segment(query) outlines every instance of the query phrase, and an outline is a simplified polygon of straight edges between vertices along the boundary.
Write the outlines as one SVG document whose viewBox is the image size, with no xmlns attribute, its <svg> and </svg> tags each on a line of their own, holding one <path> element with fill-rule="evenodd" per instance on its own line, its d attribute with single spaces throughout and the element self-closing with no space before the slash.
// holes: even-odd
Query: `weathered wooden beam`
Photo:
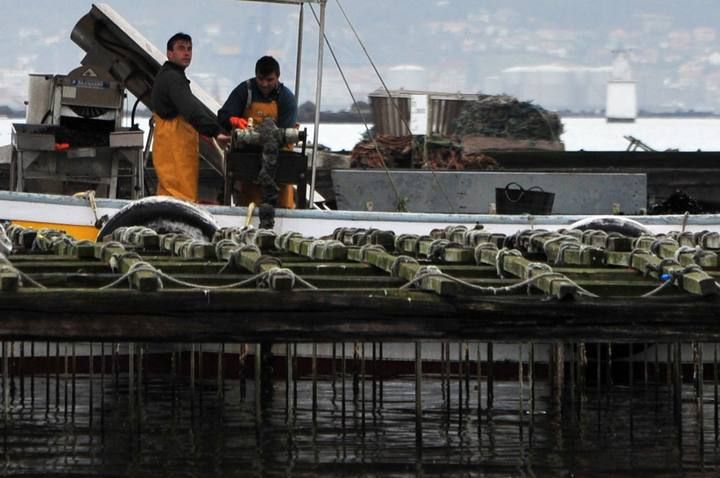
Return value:
<svg viewBox="0 0 720 478">
<path fill-rule="evenodd" d="M 21 274 L 5 256 L 0 252 L 0 292 L 13 292 L 17 290 L 20 284 Z"/>
<path fill-rule="evenodd" d="M 397 236 L 394 242 L 394 250 L 398 253 L 415 257 L 417 249 L 418 240 L 422 237 L 414 234 L 402 234 Z M 429 238 L 429 235 L 424 237 Z"/>
<path fill-rule="evenodd" d="M 155 272 L 150 270 L 135 270 L 129 278 L 133 288 L 142 292 L 155 292 L 161 287 L 157 276 Z M 127 273 L 140 262 L 144 262 L 141 257 L 133 255 L 129 255 L 120 258 L 119 261 L 120 270 L 123 274 Z"/>
<path fill-rule="evenodd" d="M 638 249 L 630 253 L 618 252 L 607 252 L 607 264 L 616 266 L 629 267 L 662 281 L 675 277 L 679 278 L 677 285 L 690 294 L 704 296 L 718 293 L 718 287 L 715 280 L 697 266 L 695 270 L 685 271 L 685 267 L 674 260 L 662 259 L 643 249 Z"/>
<path fill-rule="evenodd" d="M 529 279 L 542 274 L 547 274 L 533 282 L 533 286 L 550 295 L 557 297 L 558 299 L 575 298 L 578 292 L 576 284 L 563 275 L 555 272 L 546 264 L 532 262 L 524 258 L 518 250 L 499 250 L 491 244 L 479 245 L 475 252 L 481 263 L 497 266 L 499 271 L 506 271 L 513 275 L 522 279 Z"/>
<path fill-rule="evenodd" d="M 680 246 L 694 247 L 696 244 L 695 233 L 688 231 L 670 231 L 667 236 L 674 239 L 678 242 Z"/>
<path fill-rule="evenodd" d="M 216 260 L 216 254 L 214 245 L 205 241 L 192 239 L 188 241 L 176 242 L 176 245 L 179 244 L 178 252 L 178 256 L 188 259 Z"/>
<path fill-rule="evenodd" d="M 109 264 L 113 270 L 118 270 L 124 274 L 129 272 L 138 262 L 146 262 L 136 253 L 127 251 L 123 245 L 118 242 L 108 242 L 94 244 L 95 250 L 95 257 L 100 260 Z M 136 270 L 129 278 L 132 287 L 143 292 L 153 292 L 159 290 L 159 283 L 157 275 L 153 271 L 147 270 Z"/>
<path fill-rule="evenodd" d="M 121 243 L 114 241 L 109 242 L 98 242 L 94 244 L 94 257 L 99 260 L 103 262 L 109 263 L 111 257 L 115 254 L 122 253 L 126 252 L 126 248 Z"/>
<path fill-rule="evenodd" d="M 446 239 L 434 239 L 428 236 L 424 236 L 418 239 L 417 244 L 417 252 L 418 256 L 426 257 L 430 259 L 434 262 L 457 263 L 474 263 L 474 250 L 463 246 L 461 242 L 456 242 Z"/>
<path fill-rule="evenodd" d="M 720 249 L 720 233 L 716 232 L 703 231 L 703 232 L 697 234 L 696 239 L 696 244 L 704 249 L 709 249 L 716 250 Z"/>
<path fill-rule="evenodd" d="M 305 243 L 307 250 L 302 252 L 311 259 L 326 261 L 339 261 L 346 260 L 347 256 L 347 247 L 339 241 L 331 240 L 316 240 L 309 243 Z"/>
<path fill-rule="evenodd" d="M 26 251 L 31 250 L 34 242 L 37 235 L 38 231 L 34 229 L 16 224 L 11 224 L 7 229 L 7 235 L 13 244 L 15 249 Z"/>
<path fill-rule="evenodd" d="M 418 274 L 420 273 L 423 266 L 409 256 L 396 256 L 380 250 L 371 250 L 366 251 L 366 262 L 377 267 L 386 272 L 390 273 L 392 277 L 399 277 L 409 282 L 419 278 Z M 415 286 L 422 290 L 431 291 L 442 296 L 450 296 L 473 293 L 457 282 L 447 278 L 436 275 L 429 275 L 418 281 Z"/>
<path fill-rule="evenodd" d="M 554 233 L 549 233 L 544 235 L 533 238 L 531 244 L 533 251 L 544 251 L 549 263 L 560 265 L 594 266 L 603 265 L 605 256 L 604 251 L 598 246 L 580 243 L 575 237 Z"/>
<path fill-rule="evenodd" d="M 193 239 L 188 235 L 184 234 L 172 233 L 166 234 L 160 234 L 160 246 L 161 250 L 169 252 L 174 255 L 176 248 L 175 246 L 176 242 L 181 242 L 187 241 Z"/>
<path fill-rule="evenodd" d="M 124 238 L 127 242 L 144 250 L 157 250 L 160 246 L 160 238 L 156 231 L 146 227 L 136 226 L 128 230 Z"/>
<path fill-rule="evenodd" d="M 502 248 L 507 237 L 505 234 L 493 233 L 479 229 L 474 230 L 470 230 L 465 233 L 464 244 L 473 248 L 479 244 L 484 243 L 490 243 L 494 245 L 498 248 Z"/>
<path fill-rule="evenodd" d="M 693 264 L 697 264 L 704 269 L 716 269 L 720 266 L 717 252 L 702 249 L 698 247 L 681 246 L 674 254 L 680 264 L 685 267 Z"/>
<path fill-rule="evenodd" d="M 282 268 L 282 263 L 278 258 L 271 256 L 263 255 L 256 246 L 252 247 L 246 246 L 238 249 L 233 252 L 231 260 L 236 269 L 241 270 L 246 270 L 254 274 L 269 273 Z M 293 278 L 284 274 L 273 279 L 270 285 L 275 290 L 289 290 L 293 288 Z"/>
<path fill-rule="evenodd" d="M 5 295 L 0 303 L 0 336 L 5 340 L 80 340 L 176 342 L 241 342 L 267 340 L 303 342 L 362 340 L 440 340 L 451 339 L 474 340 L 577 340 L 637 340 L 666 342 L 676 340 L 720 341 L 720 298 L 658 298 L 639 300 L 584 299 L 570 304 L 560 301 L 544 301 L 532 296 L 490 297 L 456 300 L 414 290 L 397 291 L 382 288 L 355 291 L 339 290 L 277 292 L 264 290 L 166 290 L 158 294 L 139 295 L 137 291 L 118 289 L 98 291 L 76 290 L 49 291 L 25 290 Z M 48 315 L 47 304 L 53 304 L 53 313 Z"/>
<path fill-rule="evenodd" d="M 580 235 L 574 234 L 574 236 L 579 238 L 582 243 L 610 251 L 624 251 L 628 252 L 632 250 L 634 238 L 630 237 L 614 232 L 608 233 L 601 230 L 585 230 Z M 576 231 L 563 231 L 566 233 L 578 232 Z"/>
</svg>

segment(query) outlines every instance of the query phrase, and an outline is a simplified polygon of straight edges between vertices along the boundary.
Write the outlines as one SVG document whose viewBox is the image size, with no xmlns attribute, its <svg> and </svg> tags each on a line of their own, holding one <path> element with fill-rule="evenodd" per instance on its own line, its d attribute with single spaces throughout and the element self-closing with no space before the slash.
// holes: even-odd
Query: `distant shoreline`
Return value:
<svg viewBox="0 0 720 478">
<path fill-rule="evenodd" d="M 689 112 L 669 112 L 665 113 L 642 111 L 638 113 L 637 119 L 648 118 L 720 118 L 720 113 L 688 111 Z M 328 124 L 359 124 L 363 123 L 362 118 L 356 114 L 344 111 L 339 112 L 327 111 L 320 112 L 320 122 Z M 562 118 L 605 118 L 604 114 L 585 112 L 557 111 L 556 113 Z M 25 115 L 24 111 L 16 110 L 6 107 L 0 106 L 0 118 L 9 119 L 24 119 Z M 307 117 L 303 116 L 298 118 L 298 122 L 302 124 L 310 124 L 314 122 L 314 117 Z M 140 114 L 136 114 L 136 120 L 148 119 L 151 116 L 144 111 Z M 366 114 L 365 119 L 369 124 L 373 123 L 371 114 Z"/>
</svg>

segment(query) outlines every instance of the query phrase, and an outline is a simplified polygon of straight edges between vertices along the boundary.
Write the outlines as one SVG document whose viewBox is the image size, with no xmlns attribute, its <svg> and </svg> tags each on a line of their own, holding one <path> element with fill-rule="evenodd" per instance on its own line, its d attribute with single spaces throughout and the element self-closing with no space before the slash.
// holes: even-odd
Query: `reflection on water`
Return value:
<svg viewBox="0 0 720 478">
<path fill-rule="evenodd" d="M 720 462 L 718 454 L 717 367 L 705 368 L 710 380 L 692 382 L 692 365 L 676 363 L 666 369 L 655 369 L 652 362 L 636 361 L 622 380 L 604 380 L 604 369 L 593 372 L 590 364 L 582 380 L 575 363 L 567 362 L 562 390 L 552 388 L 555 381 L 535 376 L 536 364 L 529 361 L 517 366 L 523 379 L 488 380 L 485 362 L 480 383 L 473 363 L 453 363 L 452 374 L 442 372 L 421 377 L 421 403 L 417 404 L 415 375 L 380 380 L 375 368 L 364 362 L 365 380 L 341 360 L 316 382 L 307 376 L 275 381 L 273 389 L 256 394 L 254 381 L 225 366 L 217 367 L 217 354 L 208 353 L 155 355 L 150 362 L 138 345 L 131 355 L 95 354 L 92 370 L 85 370 L 69 345 L 52 348 L 41 372 L 4 354 L 2 387 L 5 407 L 2 438 L 2 470 L 6 475 L 22 473 L 153 476 L 440 476 L 589 476 L 593 475 L 638 476 L 714 475 Z M 682 385 L 671 377 L 679 369 L 688 375 Z M 416 406 L 422 409 L 422 420 L 417 420 Z M 151 363 L 164 360 L 166 366 Z M 136 366 L 127 368 L 130 359 Z"/>
</svg>

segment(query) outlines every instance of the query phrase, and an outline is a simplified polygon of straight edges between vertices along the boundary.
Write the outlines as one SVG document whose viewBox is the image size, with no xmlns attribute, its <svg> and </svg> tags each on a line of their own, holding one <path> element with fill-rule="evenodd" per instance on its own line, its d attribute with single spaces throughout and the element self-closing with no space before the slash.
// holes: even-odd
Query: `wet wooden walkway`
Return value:
<svg viewBox="0 0 720 478">
<path fill-rule="evenodd" d="M 720 233 L 681 233 L 633 238 L 601 231 L 560 231 L 524 230 L 510 236 L 462 226 L 430 231 L 427 236 L 397 235 L 390 231 L 339 229 L 320 239 L 253 229 L 220 229 L 210 243 L 180 234 L 160 234 L 143 227 L 120 228 L 102 242 L 78 241 L 61 232 L 9 226 L 6 232 L 13 245 L 12 254 L 0 257 L 0 337 L 5 339 L 110 340 L 183 342 L 248 341 L 308 342 L 352 340 L 536 340 L 562 338 L 569 341 L 605 339 L 671 341 L 678 337 L 711 341 L 720 340 L 720 299 L 718 295 Z"/>
</svg>

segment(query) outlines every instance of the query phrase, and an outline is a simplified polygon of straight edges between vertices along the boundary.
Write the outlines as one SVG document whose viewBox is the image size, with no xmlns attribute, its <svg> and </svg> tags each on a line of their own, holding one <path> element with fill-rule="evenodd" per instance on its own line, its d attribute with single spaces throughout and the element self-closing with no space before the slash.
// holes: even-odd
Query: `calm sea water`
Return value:
<svg viewBox="0 0 720 478">
<path fill-rule="evenodd" d="M 560 395 L 544 380 L 531 381 L 530 364 L 524 363 L 523 380 L 495 381 L 492 406 L 488 406 L 489 381 L 455 374 L 445 381 L 437 374 L 425 377 L 422 386 L 422 421 L 417 422 L 414 376 L 373 381 L 373 367 L 368 361 L 365 378 L 342 373 L 339 362 L 334 375 L 322 375 L 316 383 L 305 376 L 289 384 L 279 380 L 271 393 L 255 394 L 254 382 L 217 373 L 215 356 L 196 354 L 190 364 L 188 355 L 154 355 L 152 360 L 134 355 L 135 369 L 127 370 L 128 356 L 104 359 L 106 373 L 72 373 L 74 361 L 63 344 L 60 356 L 49 359 L 58 366 L 49 373 L 23 371 L 11 359 L 11 373 L 4 374 L 2 391 L 8 393 L 8 407 L 3 416 L 0 470 L 6 475 L 161 476 L 359 476 L 481 476 L 485 477 L 686 476 L 717 476 L 720 471 L 720 443 L 718 437 L 717 382 L 706 382 L 701 394 L 689 380 L 675 389 L 664 374 L 642 373 L 642 363 L 636 363 L 634 379 L 581 386 L 573 374 L 566 379 L 576 385 Z"/>
<path fill-rule="evenodd" d="M 644 142 L 655 150 L 676 149 L 683 151 L 720 151 L 720 118 L 641 118 L 633 123 L 608 123 L 602 118 L 580 118 L 570 117 L 562 119 L 566 131 L 561 137 L 568 151 L 583 150 L 594 151 L 625 150 L 629 143 L 623 136 L 632 136 Z M 361 124 L 322 124 L 319 133 L 319 143 L 327 146 L 335 151 L 343 150 L 351 150 L 360 139 L 365 131 L 365 126 Z M 0 118 L 0 146 L 10 143 L 11 123 L 25 121 Z M 313 139 L 313 125 L 302 125 L 307 127 L 309 138 Z M 142 121 L 140 127 L 145 127 Z"/>
</svg>

